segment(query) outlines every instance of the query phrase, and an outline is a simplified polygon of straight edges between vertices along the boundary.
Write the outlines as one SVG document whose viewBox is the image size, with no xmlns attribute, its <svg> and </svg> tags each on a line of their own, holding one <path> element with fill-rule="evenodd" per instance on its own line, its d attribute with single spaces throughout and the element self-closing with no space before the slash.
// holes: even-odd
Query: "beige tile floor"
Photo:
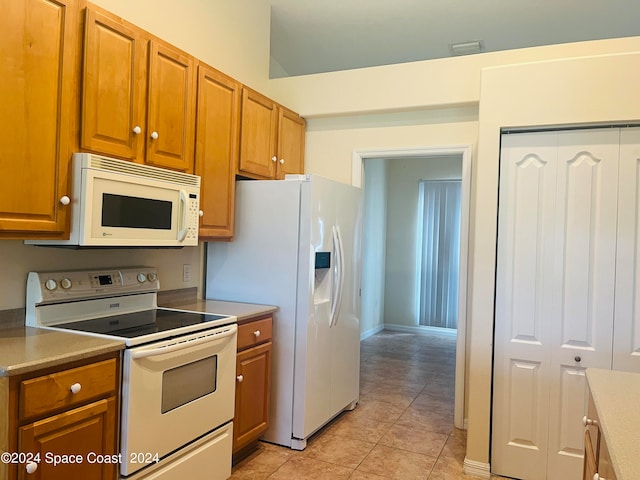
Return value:
<svg viewBox="0 0 640 480">
<path fill-rule="evenodd" d="M 343 413 L 309 440 L 307 448 L 300 452 L 262 442 L 257 451 L 234 467 L 231 479 L 272 480 L 304 479 L 309 480 L 339 479 L 368 480 L 394 479 L 399 480 L 452 480 L 473 478 L 462 473 L 462 466 L 465 454 L 466 432 L 453 427 L 455 351 L 455 338 L 438 335 L 419 335 L 386 331 L 362 341 L 361 349 L 360 402 L 354 411 Z"/>
</svg>

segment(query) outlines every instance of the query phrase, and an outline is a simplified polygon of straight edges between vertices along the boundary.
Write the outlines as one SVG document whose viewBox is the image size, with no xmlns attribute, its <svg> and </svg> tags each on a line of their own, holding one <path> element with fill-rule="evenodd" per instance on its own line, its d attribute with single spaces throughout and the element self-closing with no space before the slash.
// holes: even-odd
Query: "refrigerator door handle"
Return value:
<svg viewBox="0 0 640 480">
<path fill-rule="evenodd" d="M 335 226 L 332 228 L 334 248 L 334 254 L 336 265 L 334 272 L 334 286 L 332 294 L 332 300 L 330 320 L 330 326 L 334 326 L 337 325 L 338 317 L 342 298 L 342 294 L 344 282 L 344 262 L 342 238 L 339 228 Z"/>
</svg>

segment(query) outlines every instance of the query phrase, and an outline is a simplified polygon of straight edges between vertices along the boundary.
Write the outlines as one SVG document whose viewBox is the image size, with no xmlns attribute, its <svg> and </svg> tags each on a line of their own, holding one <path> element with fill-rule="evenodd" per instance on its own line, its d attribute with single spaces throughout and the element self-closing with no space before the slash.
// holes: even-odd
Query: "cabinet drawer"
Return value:
<svg viewBox="0 0 640 480">
<path fill-rule="evenodd" d="M 110 359 L 104 361 L 22 381 L 20 385 L 19 398 L 19 413 L 20 419 L 30 418 L 45 414 L 59 409 L 78 405 L 89 400 L 115 392 L 117 387 L 118 376 L 116 359 Z M 70 389 L 76 383 L 81 388 L 75 393 Z"/>
<path fill-rule="evenodd" d="M 272 317 L 268 317 L 241 325 L 238 326 L 237 349 L 240 350 L 270 341 L 272 338 Z"/>
</svg>

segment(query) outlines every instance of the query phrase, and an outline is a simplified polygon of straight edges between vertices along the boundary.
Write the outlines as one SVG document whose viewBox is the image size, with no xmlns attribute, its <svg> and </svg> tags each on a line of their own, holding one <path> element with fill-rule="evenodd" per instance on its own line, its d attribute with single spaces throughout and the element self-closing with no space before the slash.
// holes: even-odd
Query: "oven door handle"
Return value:
<svg viewBox="0 0 640 480">
<path fill-rule="evenodd" d="M 134 351 L 131 354 L 131 358 L 136 359 L 145 358 L 162 355 L 189 348 L 207 343 L 211 343 L 232 336 L 236 334 L 237 328 L 233 328 L 229 330 L 218 334 L 210 334 L 204 337 L 198 338 L 194 340 L 187 341 L 183 341 L 179 343 L 164 347 L 160 347 L 148 350 Z"/>
</svg>

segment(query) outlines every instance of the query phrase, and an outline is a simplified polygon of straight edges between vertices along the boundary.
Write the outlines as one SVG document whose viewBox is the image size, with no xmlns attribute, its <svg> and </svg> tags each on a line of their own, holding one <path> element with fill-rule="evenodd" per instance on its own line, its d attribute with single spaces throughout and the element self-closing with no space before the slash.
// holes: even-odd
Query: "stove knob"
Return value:
<svg viewBox="0 0 640 480">
<path fill-rule="evenodd" d="M 57 283 L 56 281 L 52 279 L 48 279 L 45 283 L 45 287 L 47 290 L 52 291 L 56 289 L 57 287 Z"/>
<path fill-rule="evenodd" d="M 147 275 L 147 279 L 151 282 L 155 282 L 157 278 L 157 275 L 155 273 L 151 272 Z"/>
<path fill-rule="evenodd" d="M 63 289 L 67 289 L 71 288 L 72 284 L 71 280 L 67 278 L 63 278 L 60 283 L 60 285 Z"/>
<path fill-rule="evenodd" d="M 144 273 L 140 273 L 137 275 L 137 279 L 139 283 L 143 283 L 145 282 L 147 278 L 145 274 Z"/>
</svg>

